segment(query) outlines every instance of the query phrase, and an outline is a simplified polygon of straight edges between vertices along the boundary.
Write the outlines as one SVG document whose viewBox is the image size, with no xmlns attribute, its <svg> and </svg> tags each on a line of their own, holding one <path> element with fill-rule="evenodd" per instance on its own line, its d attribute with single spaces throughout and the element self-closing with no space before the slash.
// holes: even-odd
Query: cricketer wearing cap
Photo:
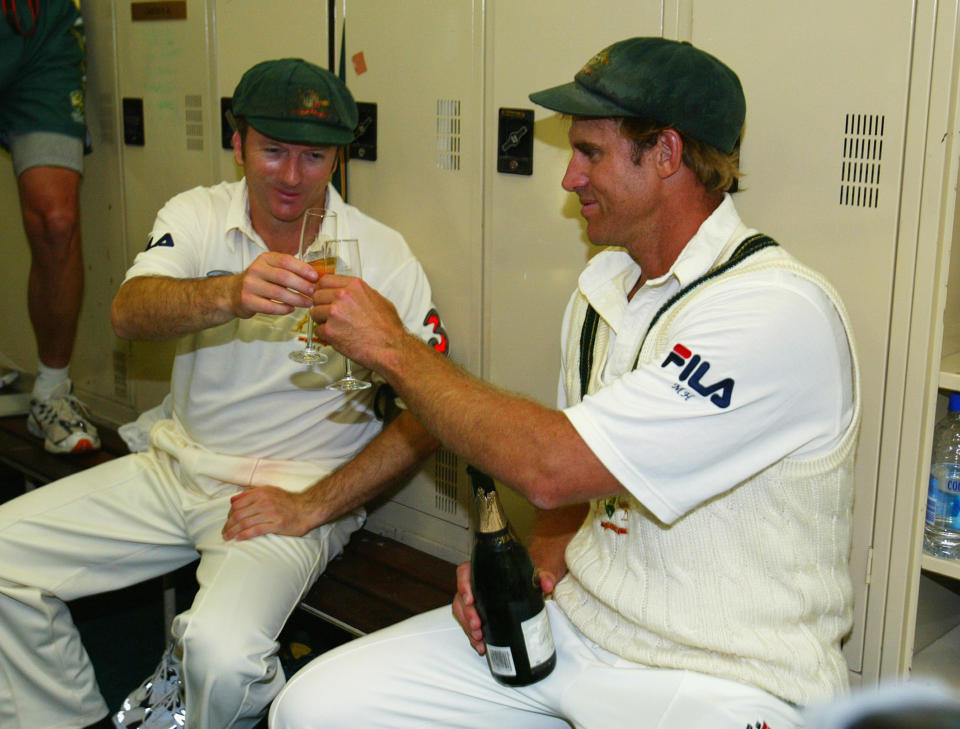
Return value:
<svg viewBox="0 0 960 729">
<path fill-rule="evenodd" d="M 848 573 L 854 449 L 860 416 L 856 360 L 844 308 L 828 282 L 740 220 L 728 191 L 737 171 L 737 146 L 745 116 L 745 99 L 734 71 L 690 44 L 657 38 L 630 38 L 601 51 L 567 84 L 531 95 L 534 102 L 572 116 L 569 138 L 573 153 L 561 185 L 579 198 L 591 241 L 616 247 L 595 256 L 582 273 L 564 316 L 558 410 L 485 386 L 406 335 L 392 305 L 367 286 L 336 275 L 321 278 L 313 311 L 323 337 L 345 354 L 384 375 L 426 426 L 457 454 L 512 487 L 540 508 L 529 546 L 539 569 L 558 657 L 553 672 L 538 683 L 517 689 L 494 682 L 482 658 L 482 629 L 470 588 L 469 565 L 461 566 L 454 607 L 425 614 L 321 656 L 292 678 L 270 708 L 273 729 L 317 727 L 609 727 L 708 729 L 783 728 L 800 726 L 799 705 L 843 691 L 848 677 L 839 642 L 852 624 L 852 589 Z"/>
<path fill-rule="evenodd" d="M 235 157 L 246 173 L 243 181 L 192 189 L 171 199 L 160 211 L 145 250 L 138 255 L 115 298 L 112 315 L 117 333 L 124 338 L 178 340 L 171 381 L 172 416 L 153 425 L 148 449 L 38 489 L 0 507 L 0 726 L 68 729 L 92 724 L 143 729 L 253 727 L 285 680 L 277 655 L 277 636 L 296 602 L 364 520 L 362 505 L 372 495 L 410 475 L 436 442 L 405 412 L 385 426 L 375 415 L 373 390 L 346 394 L 324 387 L 344 374 L 343 359 L 331 350 L 328 364 L 310 367 L 291 362 L 289 353 L 304 346 L 303 325 L 318 274 L 296 258 L 301 217 L 307 208 L 324 207 L 337 213 L 339 236 L 359 238 L 365 276 L 394 303 L 412 333 L 437 347 L 445 346 L 426 277 L 401 235 L 347 205 L 328 183 L 336 164 L 338 146 L 351 141 L 358 114 L 349 92 L 335 76 L 303 60 L 285 59 L 257 64 L 242 77 L 233 98 Z M 155 673 L 130 695 L 111 722 L 65 602 L 88 594 L 120 588 L 189 563 L 199 555 L 198 592 L 191 606 L 172 622 L 173 642 Z"/>
</svg>

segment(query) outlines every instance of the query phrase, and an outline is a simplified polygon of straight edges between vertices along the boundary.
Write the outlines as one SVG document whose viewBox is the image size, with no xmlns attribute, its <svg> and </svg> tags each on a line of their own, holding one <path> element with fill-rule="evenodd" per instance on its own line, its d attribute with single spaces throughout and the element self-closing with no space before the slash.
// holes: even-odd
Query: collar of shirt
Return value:
<svg viewBox="0 0 960 729">
<path fill-rule="evenodd" d="M 241 179 L 239 191 L 233 198 L 224 221 L 224 237 L 227 247 L 234 251 L 238 242 L 237 235 L 243 236 L 265 251 L 269 250 L 266 244 L 254 228 L 251 219 L 249 207 L 249 194 L 246 179 Z M 342 226 L 346 225 L 345 216 L 345 204 L 336 190 L 328 183 L 327 190 L 327 207 L 338 214 L 338 237 L 345 237 L 349 236 Z"/>
<path fill-rule="evenodd" d="M 224 223 L 224 238 L 227 246 L 233 253 L 238 242 L 237 234 L 244 236 L 258 246 L 267 251 L 266 245 L 254 229 L 249 212 L 249 195 L 246 180 L 241 178 L 238 193 L 233 196 Z"/>
<path fill-rule="evenodd" d="M 668 288 L 671 294 L 710 270 L 720 258 L 731 242 L 732 237 L 742 225 L 731 196 L 726 193 L 722 202 L 703 223 L 681 252 L 667 273 L 657 278 L 646 281 L 640 291 Z M 642 271 L 640 267 L 623 248 L 609 248 L 595 256 L 581 274 L 578 282 L 580 291 L 615 333 L 618 329 L 628 306 L 627 296 Z"/>
</svg>

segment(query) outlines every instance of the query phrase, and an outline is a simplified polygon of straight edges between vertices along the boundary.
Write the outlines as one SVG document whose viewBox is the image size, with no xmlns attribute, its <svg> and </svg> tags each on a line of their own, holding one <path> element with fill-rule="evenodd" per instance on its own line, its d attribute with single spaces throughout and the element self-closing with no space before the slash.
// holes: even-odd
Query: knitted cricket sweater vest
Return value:
<svg viewBox="0 0 960 729">
<path fill-rule="evenodd" d="M 670 345 L 670 325 L 678 313 L 717 283 L 769 267 L 785 269 L 818 285 L 832 301 L 847 333 L 853 371 L 853 417 L 838 445 L 823 457 L 801 460 L 786 458 L 692 510 L 671 525 L 665 525 L 631 495 L 595 500 L 583 525 L 568 546 L 565 557 L 570 571 L 555 589 L 555 600 L 585 637 L 623 658 L 649 666 L 695 671 L 751 684 L 798 705 L 843 691 L 848 685 L 847 667 L 839 646 L 852 624 L 853 591 L 848 569 L 851 534 L 854 454 L 860 419 L 859 371 L 848 319 L 840 298 L 826 280 L 775 245 L 760 246 L 731 265 L 722 264 L 674 297 L 655 318 L 638 353 L 638 363 L 662 362 Z M 596 374 L 581 368 L 581 334 L 590 304 L 580 295 L 568 332 L 566 395 L 571 405 L 582 399 L 581 376 L 585 376 L 585 393 L 596 389 Z M 595 319 L 586 323 L 597 329 L 588 358 L 599 361 L 608 341 L 605 324 Z"/>
</svg>

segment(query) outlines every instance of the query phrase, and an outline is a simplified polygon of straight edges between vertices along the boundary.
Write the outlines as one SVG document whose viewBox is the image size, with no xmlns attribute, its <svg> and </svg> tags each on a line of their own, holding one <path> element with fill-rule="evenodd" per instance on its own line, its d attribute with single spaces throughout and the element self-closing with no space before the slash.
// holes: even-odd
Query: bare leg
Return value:
<svg viewBox="0 0 960 729">
<path fill-rule="evenodd" d="M 83 271 L 78 201 L 79 173 L 69 168 L 49 166 L 35 166 L 22 171 L 18 181 L 24 225 L 31 249 L 31 265 L 28 284 L 28 307 L 41 365 L 50 369 L 41 370 L 35 384 L 27 426 L 32 435 L 44 438 L 44 449 L 56 453 L 74 453 L 98 449 L 100 444 L 96 428 L 88 419 L 82 405 L 72 394 L 70 381 L 64 377 L 73 351 L 83 290 Z M 51 370 L 61 370 L 52 386 L 48 377 Z"/>
<path fill-rule="evenodd" d="M 83 273 L 78 196 L 80 174 L 68 168 L 39 166 L 29 168 L 21 174 L 18 181 L 24 225 L 31 249 L 31 265 L 28 287 L 28 309 L 36 340 L 40 362 L 50 367 L 61 368 L 69 364 L 75 340 L 83 289 Z"/>
</svg>

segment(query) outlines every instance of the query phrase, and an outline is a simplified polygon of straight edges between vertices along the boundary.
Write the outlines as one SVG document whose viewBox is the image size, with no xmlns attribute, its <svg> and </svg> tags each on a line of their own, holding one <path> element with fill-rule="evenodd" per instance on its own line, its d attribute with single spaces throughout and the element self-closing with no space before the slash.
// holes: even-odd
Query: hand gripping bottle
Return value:
<svg viewBox="0 0 960 729">
<path fill-rule="evenodd" d="M 543 596 L 530 555 L 516 538 L 508 522 L 491 478 L 469 465 L 467 470 L 472 482 L 478 519 L 472 556 L 472 588 L 476 606 L 481 618 L 488 665 L 494 678 L 501 683 L 516 686 L 531 684 L 547 676 L 555 666 L 556 654 Z"/>
<path fill-rule="evenodd" d="M 948 413 L 938 423 L 934 431 L 933 448 L 926 514 L 923 551 L 933 556 L 946 559 L 960 559 L 960 393 L 950 393 Z"/>
</svg>

